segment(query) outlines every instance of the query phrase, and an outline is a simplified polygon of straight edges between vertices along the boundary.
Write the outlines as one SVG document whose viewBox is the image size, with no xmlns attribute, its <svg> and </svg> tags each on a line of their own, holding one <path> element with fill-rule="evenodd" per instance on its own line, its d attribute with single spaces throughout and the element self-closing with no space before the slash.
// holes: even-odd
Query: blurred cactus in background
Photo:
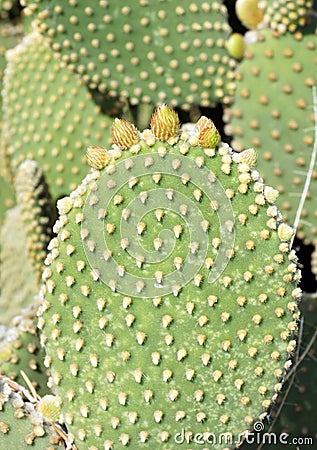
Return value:
<svg viewBox="0 0 317 450">
<path fill-rule="evenodd" d="M 261 441 L 261 432 L 276 433 L 277 440 L 283 434 L 316 442 L 316 411 L 317 179 L 317 91 L 317 2 L 310 0 L 141 1 L 1 0 L 0 5 L 0 157 L 0 274 L 0 447 L 7 450 L 32 448 L 45 449 L 100 450 L 141 449 L 228 450 L 240 444 L 242 449 L 270 449 L 273 443 Z"/>
</svg>

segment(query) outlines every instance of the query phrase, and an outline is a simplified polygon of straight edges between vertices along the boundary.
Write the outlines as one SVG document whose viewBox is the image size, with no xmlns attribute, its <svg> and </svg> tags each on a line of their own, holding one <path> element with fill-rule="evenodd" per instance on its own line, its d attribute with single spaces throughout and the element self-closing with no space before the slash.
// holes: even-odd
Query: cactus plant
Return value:
<svg viewBox="0 0 317 450">
<path fill-rule="evenodd" d="M 267 2 L 265 13 L 264 20 L 272 30 L 276 30 L 279 34 L 283 34 L 287 32 L 295 32 L 300 27 L 304 26 L 306 23 L 306 19 L 309 12 L 313 5 L 313 0 L 283 0 L 279 1 L 273 0 L 268 0 Z"/>
<path fill-rule="evenodd" d="M 312 86 L 316 85 L 316 62 L 315 53 L 317 46 L 316 35 L 312 33 L 298 33 L 279 36 L 269 30 L 262 30 L 258 42 L 248 45 L 248 53 L 239 68 L 235 101 L 226 119 L 229 123 L 227 131 L 233 135 L 232 147 L 237 150 L 242 149 L 248 142 L 258 151 L 258 170 L 263 175 L 266 182 L 278 188 L 280 195 L 278 204 L 288 222 L 293 224 L 306 178 L 314 142 L 314 129 L 315 119 L 312 104 Z M 317 185 L 317 171 L 315 166 L 297 235 L 308 242 L 315 242 L 317 235 L 317 211 L 316 207 Z"/>
<path fill-rule="evenodd" d="M 315 316 L 304 296 L 303 317 L 298 323 L 299 275 L 292 246 L 294 230 L 283 222 L 274 202 L 282 209 L 291 197 L 290 225 L 297 206 L 293 200 L 302 193 L 302 184 L 286 195 L 280 188 L 291 189 L 277 169 L 287 165 L 303 184 L 307 175 L 314 121 L 310 88 L 302 86 L 314 84 L 315 11 L 310 11 L 303 26 L 309 0 L 277 2 L 248 0 L 200 1 L 174 5 L 173 1 L 108 2 L 28 0 L 0 1 L 0 84 L 5 63 L 4 124 L 1 115 L 0 176 L 1 276 L 0 379 L 0 447 L 9 450 L 13 448 L 65 448 L 75 450 L 158 448 L 164 450 L 234 447 L 241 431 L 244 436 L 272 420 L 281 400 L 285 404 L 273 431 L 286 431 L 292 436 L 313 435 L 312 429 L 301 427 L 314 421 L 312 406 L 316 371 L 313 352 L 297 367 L 310 339 L 308 333 Z M 226 114 L 235 131 L 232 145 L 242 142 L 239 155 L 222 142 L 213 121 L 199 115 L 212 117 L 223 135 L 222 109 L 231 104 L 236 88 L 236 66 L 241 67 L 237 81 L 251 92 L 248 103 L 243 104 L 243 122 Z M 50 242 L 44 267 L 46 237 L 53 232 L 47 220 L 52 208 L 27 203 L 34 193 L 46 193 L 45 177 L 54 203 L 72 190 L 71 195 L 57 203 L 61 214 L 53 230 L 59 234 Z M 315 242 L 313 208 L 316 181 L 314 172 L 298 236 Z M 283 110 L 273 130 L 283 128 L 278 144 L 267 138 L 267 129 L 272 129 L 269 106 L 282 98 Z M 273 153 L 275 178 L 265 180 L 281 193 L 262 184 L 263 155 Z M 266 30 L 252 48 L 253 66 L 247 44 L 259 32 L 246 32 L 234 13 L 235 2 L 238 15 L 247 27 L 256 30 L 267 26 L 274 30 L 274 38 Z M 153 114 L 149 130 L 138 132 L 148 126 L 154 104 L 164 100 L 176 105 L 179 116 L 165 105 Z M 304 272 L 302 287 L 314 291 L 305 257 L 299 261 Z M 260 108 L 258 136 L 249 135 L 248 123 Z M 286 74 L 283 86 L 294 82 L 295 94 L 279 94 L 276 88 Z M 295 152 L 284 160 L 285 135 L 291 136 Z M 307 106 L 288 106 L 300 89 Z M 19 46 L 4 58 L 5 50 L 20 41 L 22 28 L 26 36 Z M 24 310 L 29 305 L 35 306 L 40 298 L 39 330 L 34 309 Z M 299 129 L 284 131 L 292 121 L 295 109 Z M 270 104 L 257 106 L 257 95 L 269 98 Z M 285 402 L 284 392 L 295 373 L 295 381 Z M 85 173 L 84 160 L 93 168 L 77 189 Z M 18 206 L 7 212 L 3 225 L 1 215 L 18 199 Z M 298 61 L 303 64 L 296 76 L 292 71 Z M 37 295 L 42 271 L 45 285 Z M 110 137 L 110 116 L 122 118 L 114 120 Z M 269 43 L 264 61 L 260 51 Z"/>
<path fill-rule="evenodd" d="M 259 28 L 268 27 L 280 34 L 284 34 L 288 32 L 294 33 L 300 27 L 305 26 L 309 13 L 313 6 L 313 0 L 283 0 L 279 1 L 271 0 L 262 1 L 258 0 L 237 0 L 235 7 L 237 15 L 243 24 L 248 28 L 253 30 Z"/>
<path fill-rule="evenodd" d="M 15 183 L 17 202 L 20 207 L 21 215 L 20 219 L 23 223 L 24 230 L 26 235 L 27 249 L 30 260 L 38 279 L 40 282 L 43 268 L 43 262 L 46 256 L 46 247 L 52 236 L 52 228 L 55 218 L 55 209 L 47 186 L 42 171 L 38 166 L 35 161 L 30 160 L 26 160 L 18 167 Z"/>
<path fill-rule="evenodd" d="M 0 175 L 0 190 L 1 194 L 0 203 L 0 226 L 2 223 L 4 218 L 5 212 L 9 209 L 14 206 L 15 202 L 15 197 L 13 188 L 12 184 L 8 182 L 5 178 Z"/>
<path fill-rule="evenodd" d="M 9 166 L 9 161 L 3 149 L 3 145 L 1 142 L 0 149 L 0 156 L 1 160 L 0 171 L 0 190 L 1 194 L 0 209 L 0 225 L 2 222 L 6 210 L 14 206 L 15 202 L 15 197 L 12 182 L 12 175 Z M 21 35 L 21 27 L 18 25 L 13 25 L 7 22 L 0 23 L 0 91 L 2 88 L 3 72 L 6 64 L 5 53 L 8 49 L 15 46 L 18 42 Z M 0 108 L 0 133 L 1 135 L 2 121 L 1 106 Z M 0 107 L 2 103 L 2 99 L 0 96 Z M 6 2 L 8 7 L 9 2 Z M 0 18 L 1 16 L 1 10 L 0 12 Z"/>
<path fill-rule="evenodd" d="M 256 450 L 261 442 L 263 450 L 269 450 L 273 446 L 278 450 L 285 448 L 286 443 L 290 444 L 295 441 L 302 446 L 306 447 L 313 445 L 317 437 L 316 430 L 316 408 L 317 390 L 314 375 L 316 372 L 316 359 L 317 343 L 316 336 L 317 318 L 316 314 L 317 312 L 316 295 L 309 297 L 303 297 L 301 308 L 302 315 L 299 345 L 295 353 L 294 363 L 292 369 L 287 375 L 287 381 L 284 386 L 281 394 L 265 426 L 265 433 L 262 438 L 259 432 L 248 438 L 248 443 L 242 445 L 241 450 Z"/>
<path fill-rule="evenodd" d="M 54 228 L 59 235 L 51 241 L 44 272 L 43 300 L 38 324 L 46 353 L 45 364 L 51 370 L 50 385 L 53 392 L 62 398 L 62 415 L 79 448 L 101 449 L 124 448 L 129 445 L 136 449 L 146 448 L 150 445 L 164 449 L 174 448 L 179 440 L 193 448 L 202 448 L 195 440 L 195 433 L 204 433 L 202 439 L 216 449 L 225 448 L 219 437 L 224 432 L 233 440 L 247 431 L 259 417 L 263 420 L 279 392 L 283 376 L 290 365 L 290 352 L 294 351 L 300 291 L 295 285 L 300 276 L 296 266 L 296 257 L 289 244 L 294 231 L 282 222 L 274 202 L 278 192 L 262 184 L 252 166 L 257 158 L 253 149 L 237 154 L 222 142 L 216 150 L 219 137 L 210 119 L 202 117 L 193 128 L 184 128 L 180 137 L 178 116 L 168 107 L 163 105 L 153 116 L 150 129 L 139 133 L 130 122 L 118 120 L 114 122 L 114 145 L 112 149 L 90 148 L 88 158 L 93 168 L 77 189 L 58 203 L 60 216 Z"/>
<path fill-rule="evenodd" d="M 37 12 L 33 16 L 38 19 L 41 31 L 50 38 L 52 48 L 58 55 L 62 63 L 80 75 L 83 80 L 91 87 L 127 98 L 131 104 L 148 103 L 156 104 L 165 101 L 188 110 L 192 104 L 207 106 L 219 101 L 228 103 L 233 93 L 235 60 L 228 55 L 225 45 L 230 29 L 227 20 L 227 12 L 225 6 L 219 1 L 187 3 L 176 5 L 171 2 L 157 3 L 142 1 L 129 6 L 125 1 L 110 2 L 102 1 L 92 5 L 88 0 L 83 2 L 53 2 L 42 0 L 29 0 L 27 5 Z"/>
<path fill-rule="evenodd" d="M 0 427 L 0 447 L 7 450 L 15 448 L 26 450 L 31 447 L 38 450 L 50 450 L 61 449 L 60 445 L 67 442 L 69 448 L 73 448 L 69 439 L 60 427 L 55 425 L 50 417 L 45 417 L 45 403 L 56 404 L 55 409 L 58 410 L 58 403 L 51 398 L 53 396 L 46 396 L 39 400 L 38 398 L 33 396 L 31 392 L 14 382 L 0 375 L 0 405 L 1 409 L 0 414 L 1 418 Z"/>
<path fill-rule="evenodd" d="M 315 408 L 317 397 L 317 388 L 311 373 L 314 373 L 316 369 L 316 362 L 317 342 L 316 338 L 317 318 L 317 298 L 315 297 L 303 299 L 302 306 L 303 321 L 299 352 L 297 350 L 297 360 L 301 358 L 295 371 L 293 372 L 295 378 L 289 377 L 291 382 L 288 394 L 285 400 L 285 406 L 277 419 L 277 425 L 283 430 L 294 436 L 303 436 L 311 437 L 315 440 L 317 437 L 315 425 L 317 416 L 316 408 Z M 305 351 L 310 343 L 309 352 Z M 301 355 L 307 354 L 304 359 Z"/>
<path fill-rule="evenodd" d="M 13 319 L 8 327 L 1 325 L 0 328 L 0 374 L 5 376 L 26 387 L 25 380 L 21 374 L 22 370 L 31 382 L 37 393 L 41 395 L 48 394 L 47 379 L 48 379 L 47 370 L 43 364 L 45 353 L 41 346 L 37 332 L 36 321 L 36 314 L 39 302 L 33 300 L 32 305 L 26 309 Z"/>
<path fill-rule="evenodd" d="M 36 273 L 29 258 L 27 247 L 27 241 L 24 229 L 22 223 L 22 212 L 20 207 L 17 206 L 7 211 L 0 232 L 0 237 L 1 259 L 0 263 L 1 279 L 1 294 L 0 298 L 1 310 L 1 324 L 9 324 L 12 318 L 19 314 L 22 308 L 25 308 L 33 302 L 33 298 L 38 292 L 39 287 Z"/>
<path fill-rule="evenodd" d="M 1 317 L 1 322 L 6 323 L 20 312 L 21 307 L 25 307 L 32 303 L 34 295 L 38 293 L 43 267 L 43 262 L 46 256 L 46 247 L 52 236 L 52 226 L 57 216 L 41 170 L 34 161 L 26 160 L 18 167 L 15 183 L 17 206 L 13 209 L 8 211 L 0 233 L 1 251 L 1 258 L 0 267 L 2 275 L 1 304 L 5 310 Z"/>
<path fill-rule="evenodd" d="M 54 201 L 71 189 L 73 190 L 82 177 L 82 157 L 83 151 L 89 143 L 106 145 L 109 141 L 110 133 L 110 119 L 107 115 L 101 114 L 101 110 L 92 100 L 92 96 L 76 77 L 65 69 L 61 69 L 46 41 L 35 29 L 31 34 L 27 35 L 19 45 L 7 53 L 8 64 L 5 70 L 3 94 L 3 138 L 5 149 L 11 161 L 11 169 L 15 175 L 19 165 L 26 159 L 35 159 L 44 173 Z"/>
</svg>

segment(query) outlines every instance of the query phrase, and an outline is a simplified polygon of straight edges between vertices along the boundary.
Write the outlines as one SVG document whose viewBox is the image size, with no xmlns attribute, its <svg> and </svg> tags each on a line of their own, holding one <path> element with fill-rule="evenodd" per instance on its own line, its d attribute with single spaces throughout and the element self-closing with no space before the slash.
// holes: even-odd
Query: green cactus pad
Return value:
<svg viewBox="0 0 317 450">
<path fill-rule="evenodd" d="M 226 7 L 219 1 L 201 1 L 185 3 L 139 1 L 128 6 L 127 2 L 122 0 L 114 2 L 102 1 L 92 4 L 89 0 L 79 2 L 75 1 L 68 2 L 41 0 L 29 0 L 29 4 L 37 8 L 37 14 L 42 32 L 52 40 L 52 46 L 63 63 L 73 71 L 77 72 L 90 87 L 128 98 L 132 104 L 145 103 L 156 104 L 163 101 L 188 109 L 190 105 L 197 104 L 208 107 L 215 102 L 229 102 L 234 92 L 234 69 L 237 62 L 227 54 L 225 43 L 231 28 L 228 24 Z"/>
<path fill-rule="evenodd" d="M 33 298 L 38 292 L 38 283 L 36 274 L 28 255 L 27 246 L 27 241 L 22 220 L 22 212 L 20 207 L 17 206 L 7 211 L 0 232 L 1 258 L 0 262 L 1 284 L 1 293 L 0 300 L 1 314 L 0 323 L 5 324 L 10 324 L 12 318 L 21 313 L 21 308 L 25 308 L 33 302 Z"/>
<path fill-rule="evenodd" d="M 1 160 L 0 171 L 0 225 L 4 217 L 5 212 L 15 205 L 15 197 L 12 182 L 12 178 L 9 164 L 9 160 L 3 147 L 3 142 L 1 138 L 0 145 L 0 156 Z M 6 64 L 5 53 L 8 49 L 16 45 L 20 37 L 22 31 L 20 26 L 13 26 L 12 24 L 5 22 L 1 22 L 0 27 L 0 92 L 2 89 L 3 72 Z M 2 100 L 0 95 L 0 134 L 1 136 L 2 124 Z M 4 2 L 8 6 L 10 2 Z M 5 5 L 0 3 L 0 7 Z M 0 15 L 1 17 L 1 10 Z"/>
<path fill-rule="evenodd" d="M 17 201 L 22 213 L 21 219 L 23 223 L 26 236 L 28 254 L 31 262 L 35 270 L 38 282 L 40 281 L 43 268 L 43 262 L 46 256 L 46 247 L 52 236 L 52 226 L 56 215 L 54 206 L 47 186 L 42 171 L 34 160 L 25 160 L 19 167 L 17 171 L 15 182 Z"/>
<path fill-rule="evenodd" d="M 287 443 L 289 445 L 295 442 L 305 449 L 313 446 L 317 438 L 316 422 L 317 418 L 316 404 L 317 400 L 316 372 L 317 366 L 316 358 L 317 350 L 316 330 L 317 328 L 317 296 L 309 298 L 303 297 L 301 306 L 302 318 L 302 325 L 299 342 L 301 346 L 296 349 L 292 370 L 287 375 L 287 381 L 284 386 L 281 395 L 278 399 L 277 403 L 271 413 L 270 420 L 267 422 L 263 433 L 255 434 L 248 439 L 249 445 L 243 444 L 240 450 L 257 450 L 260 443 L 264 441 L 263 450 L 270 450 L 274 443 L 274 449 L 279 450 L 284 450 Z"/>
<path fill-rule="evenodd" d="M 15 317 L 12 321 L 9 328 L 0 325 L 0 373 L 26 387 L 25 381 L 21 375 L 21 369 L 26 374 L 28 378 L 32 383 L 38 394 L 43 395 L 48 393 L 47 380 L 48 379 L 47 370 L 43 365 L 44 357 L 44 350 L 41 348 L 36 326 L 35 324 L 38 302 L 35 302 L 31 307 L 23 311 L 20 315 Z"/>
<path fill-rule="evenodd" d="M 0 321 L 8 324 L 11 318 L 20 313 L 20 309 L 33 302 L 33 297 L 37 292 L 41 278 L 47 245 L 52 236 L 52 225 L 56 216 L 56 211 L 43 176 L 43 172 L 34 161 L 26 160 L 18 167 L 15 182 L 17 206 L 7 212 L 0 235 L 1 251 L 1 260 L 0 265 L 2 280 L 0 303 L 3 310 Z"/>
<path fill-rule="evenodd" d="M 61 436 L 62 432 L 57 433 L 51 423 L 45 423 L 42 415 L 37 408 L 40 403 L 37 398 L 32 397 L 32 394 L 24 388 L 16 383 L 0 375 L 0 445 L 1 449 L 8 450 L 18 449 L 27 450 L 31 448 L 35 450 L 55 450 L 65 448 L 60 446 L 65 442 Z"/>
<path fill-rule="evenodd" d="M 164 124 L 162 108 L 150 124 L 156 134 L 163 134 L 161 127 L 174 127 L 174 137 L 167 132 L 168 142 L 159 140 L 147 129 L 140 136 L 140 141 L 122 152 L 116 145 L 108 153 L 112 159 L 103 170 L 93 169 L 75 192 L 58 202 L 60 216 L 54 228 L 59 235 L 51 241 L 43 277 L 46 281 L 38 325 L 42 332 L 41 341 L 47 353 L 44 364 L 51 370 L 50 387 L 63 399 L 62 412 L 67 427 L 79 448 L 100 449 L 148 448 L 175 449 L 183 439 L 182 448 L 199 449 L 204 441 L 195 442 L 196 433 L 207 433 L 201 438 L 215 449 L 229 447 L 218 438 L 221 433 L 232 433 L 231 439 L 248 430 L 258 418 L 263 419 L 280 391 L 282 377 L 291 363 L 289 354 L 295 346 L 300 290 L 295 286 L 300 276 L 297 270 L 295 253 L 290 248 L 291 228 L 280 222 L 279 212 L 272 202 L 277 192 L 263 185 L 249 165 L 255 162 L 255 153 L 251 149 L 239 154 L 232 152 L 228 145 L 220 144 L 219 149 L 202 148 L 197 144 L 209 121 L 203 117 L 195 126 L 184 129 L 180 138 L 174 124 L 167 125 L 172 115 L 167 111 Z M 115 122 L 116 141 L 123 149 L 130 138 L 135 143 L 134 126 L 126 122 Z M 90 151 L 89 159 L 95 166 L 104 159 L 102 149 L 97 148 L 95 158 Z M 119 128 L 125 136 L 117 136 Z"/>
<path fill-rule="evenodd" d="M 4 128 L 4 143 L 11 160 L 12 169 L 15 174 L 20 163 L 27 159 L 35 159 L 42 169 L 54 200 L 66 194 L 70 189 L 74 189 L 83 176 L 83 152 L 89 144 L 108 145 L 110 137 L 110 117 L 101 114 L 100 108 L 93 103 L 91 96 L 75 75 L 61 68 L 43 37 L 35 31 L 29 35 L 14 49 L 7 53 L 8 63 L 5 71 L 3 96 L 4 110 L 3 114 Z"/>
<path fill-rule="evenodd" d="M 317 327 L 317 297 L 305 300 L 302 305 L 303 323 L 303 328 L 301 338 L 301 345 L 296 361 L 306 349 L 309 344 L 312 344 L 306 356 L 300 363 L 294 373 L 294 378 L 290 377 L 291 386 L 287 396 L 281 413 L 277 419 L 276 428 L 280 428 L 281 432 L 286 430 L 290 435 L 294 436 L 311 437 L 315 443 L 317 437 L 316 426 L 317 414 L 316 407 L 317 397 L 316 374 L 317 364 L 316 360 L 317 352 L 317 341 L 314 337 Z"/>
<path fill-rule="evenodd" d="M 0 225 L 1 225 L 7 210 L 14 206 L 15 202 L 15 195 L 12 184 L 8 182 L 5 178 L 0 175 Z"/>
<path fill-rule="evenodd" d="M 295 32 L 300 27 L 305 25 L 308 12 L 312 7 L 314 1 L 310 0 L 278 0 L 280 1 L 272 0 L 267 0 L 264 21 L 268 23 L 269 27 L 273 30 L 276 30 L 279 34 L 283 34 L 287 32 Z"/>
<path fill-rule="evenodd" d="M 278 205 L 289 223 L 293 224 L 307 175 L 314 143 L 314 120 L 312 88 L 317 82 L 316 72 L 317 60 L 316 56 L 317 42 L 316 35 L 310 34 L 304 35 L 300 34 L 279 36 L 268 31 L 261 32 L 262 39 L 248 47 L 249 53 L 240 64 L 235 101 L 226 119 L 230 124 L 227 130 L 234 135 L 232 145 L 235 150 L 242 150 L 245 145 L 252 145 L 258 152 L 258 170 L 268 184 L 277 187 L 280 193 Z M 297 235 L 311 242 L 317 240 L 317 169 L 315 165 L 307 198 L 303 209 Z"/>
</svg>

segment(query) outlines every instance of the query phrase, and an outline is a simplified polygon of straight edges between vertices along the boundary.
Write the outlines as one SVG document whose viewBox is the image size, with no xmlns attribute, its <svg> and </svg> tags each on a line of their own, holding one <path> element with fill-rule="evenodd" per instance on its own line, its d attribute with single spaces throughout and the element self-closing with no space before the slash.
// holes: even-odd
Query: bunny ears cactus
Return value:
<svg viewBox="0 0 317 450">
<path fill-rule="evenodd" d="M 150 129 L 138 133 L 138 140 L 119 152 L 116 144 L 105 152 L 113 159 L 98 170 L 101 149 L 90 149 L 91 171 L 76 190 L 59 202 L 60 216 L 54 227 L 57 236 L 51 241 L 44 271 L 43 301 L 38 322 L 46 352 L 45 364 L 51 373 L 49 385 L 62 400 L 61 411 L 66 425 L 78 445 L 93 449 L 123 449 L 128 446 L 141 450 L 151 445 L 164 449 L 175 447 L 175 436 L 185 429 L 192 449 L 198 447 L 193 440 L 193 430 L 203 434 L 206 443 L 211 438 L 205 430 L 212 430 L 216 437 L 212 448 L 221 449 L 219 434 L 226 433 L 233 438 L 247 432 L 258 417 L 263 420 L 281 388 L 283 376 L 291 364 L 290 355 L 296 344 L 294 339 L 299 315 L 297 306 L 301 293 L 296 284 L 300 276 L 296 266 L 296 257 L 289 244 L 292 233 L 284 225 L 274 202 L 278 192 L 263 185 L 252 165 L 257 158 L 253 149 L 237 154 L 217 139 L 198 142 L 205 132 L 216 133 L 211 120 L 206 118 L 175 132 L 176 115 L 165 106 L 154 113 Z M 128 143 L 131 135 L 136 136 L 130 123 L 114 121 L 117 142 Z"/>
<path fill-rule="evenodd" d="M 207 2 L 193 2 L 175 5 L 174 2 L 157 2 L 139 1 L 129 5 L 121 0 L 115 2 L 99 1 L 93 5 L 89 2 L 52 2 L 45 0 L 28 0 L 29 9 L 34 11 L 34 17 L 38 20 L 41 32 L 50 39 L 52 49 L 63 64 L 67 65 L 69 69 L 79 74 L 82 80 L 91 88 L 129 99 L 131 104 L 148 103 L 156 104 L 168 100 L 173 105 L 189 109 L 192 104 L 199 104 L 207 107 L 219 101 L 229 102 L 234 90 L 234 69 L 237 63 L 227 52 L 225 43 L 230 30 L 227 20 L 227 9 L 221 2 L 214 0 Z"/>
</svg>

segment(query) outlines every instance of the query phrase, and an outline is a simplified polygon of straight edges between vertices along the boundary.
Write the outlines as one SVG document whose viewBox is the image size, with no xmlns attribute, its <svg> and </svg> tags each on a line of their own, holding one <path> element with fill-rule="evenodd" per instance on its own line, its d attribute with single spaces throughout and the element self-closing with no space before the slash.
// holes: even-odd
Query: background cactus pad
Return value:
<svg viewBox="0 0 317 450">
<path fill-rule="evenodd" d="M 165 2 L 151 2 L 145 1 L 135 2 L 129 6 L 122 0 L 114 2 L 103 1 L 92 4 L 88 1 L 78 2 L 67 2 L 40 0 L 36 1 L 30 0 L 28 4 L 38 7 L 35 17 L 39 19 L 41 31 L 52 40 L 52 47 L 64 64 L 79 74 L 90 87 L 128 98 L 131 104 L 168 102 L 188 109 L 193 103 L 208 106 L 217 101 L 228 103 L 233 93 L 235 60 L 228 55 L 225 45 L 230 29 L 228 24 L 226 7 L 219 1 L 202 1 L 179 4 L 171 1 Z"/>
<path fill-rule="evenodd" d="M 313 0 L 282 0 L 278 1 L 274 0 L 268 0 L 267 3 L 264 20 L 268 23 L 270 28 L 277 31 L 279 34 L 283 34 L 287 32 L 295 32 L 300 27 L 305 25 L 308 12 L 313 7 Z"/>
<path fill-rule="evenodd" d="M 316 34 L 303 34 L 298 32 L 294 35 L 290 34 L 279 36 L 267 30 L 261 32 L 259 41 L 248 46 L 248 52 L 239 69 L 235 101 L 227 118 L 230 123 L 227 129 L 233 136 L 232 147 L 237 150 L 243 149 L 245 145 L 252 145 L 258 151 L 258 169 L 265 181 L 278 189 L 280 193 L 278 204 L 289 223 L 293 224 L 304 186 L 310 162 L 314 141 L 315 116 L 314 118 L 312 87 L 317 83 L 316 72 L 317 59 L 316 55 L 317 43 Z M 297 234 L 311 242 L 317 240 L 317 170 L 315 165 Z"/>
<path fill-rule="evenodd" d="M 101 144 L 108 145 L 110 136 L 110 125 L 112 121 L 108 116 L 101 114 L 101 108 L 94 103 L 91 95 L 79 79 L 65 69 L 61 69 L 46 41 L 40 34 L 35 31 L 25 37 L 21 43 L 7 54 L 8 64 L 5 70 L 3 96 L 3 144 L 10 159 L 13 173 L 17 171 L 18 166 L 26 159 L 35 159 L 43 171 L 54 201 L 76 187 L 83 174 L 82 167 L 83 151 L 89 144 Z"/>
</svg>

